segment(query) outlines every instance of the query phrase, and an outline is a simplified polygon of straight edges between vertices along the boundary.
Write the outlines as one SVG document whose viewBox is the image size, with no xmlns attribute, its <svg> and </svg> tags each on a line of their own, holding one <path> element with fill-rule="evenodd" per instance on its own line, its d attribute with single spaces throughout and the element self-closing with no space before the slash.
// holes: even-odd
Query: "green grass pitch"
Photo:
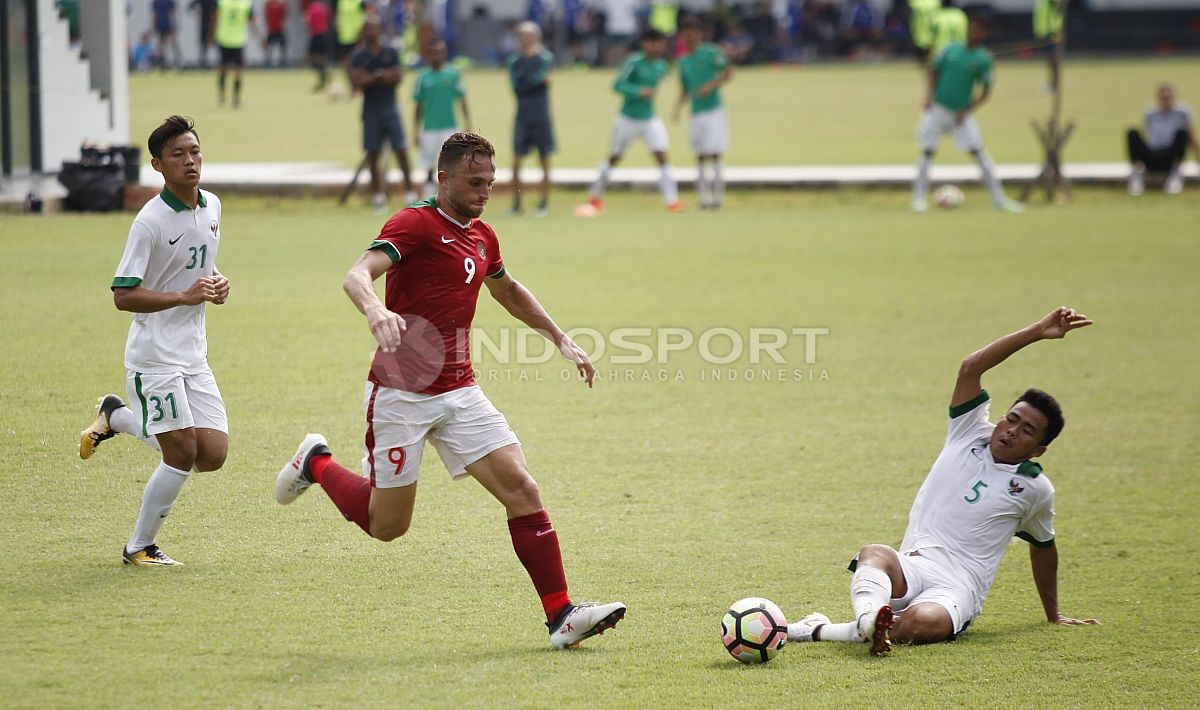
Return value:
<svg viewBox="0 0 1200 710">
<path fill-rule="evenodd" d="M 829 66 L 736 69 L 733 83 L 723 90 L 730 110 L 731 134 L 730 165 L 854 164 L 907 164 L 916 160 L 915 132 L 925 80 L 914 64 L 900 63 L 873 67 Z M 361 157 L 358 104 L 309 93 L 315 77 L 307 71 L 276 72 L 252 71 L 246 74 L 244 108 L 236 110 L 216 106 L 216 82 L 212 73 L 154 74 L 131 77 L 132 135 L 139 144 L 168 113 L 182 113 L 196 118 L 207 160 L 225 162 L 318 160 L 354 166 Z M 1195 58 L 1146 61 L 1072 61 L 1066 68 L 1064 116 L 1079 124 L 1064 153 L 1067 161 L 1106 162 L 1124 160 L 1124 129 L 1141 122 L 1141 113 L 1160 81 L 1174 81 L 1181 98 L 1200 103 L 1200 63 Z M 579 71 L 565 69 L 553 75 L 552 98 L 559 148 L 556 165 L 591 168 L 604 157 L 620 99 L 611 89 L 614 70 Z M 1043 121 L 1049 110 L 1044 64 L 1034 62 L 998 62 L 994 95 L 978 114 L 987 146 L 998 163 L 1038 162 L 1041 156 L 1029 123 L 1033 117 Z M 504 72 L 480 69 L 465 74 L 475 129 L 494 140 L 502 167 L 511 162 L 511 123 L 515 105 Z M 657 105 L 669 128 L 675 164 L 689 163 L 686 110 L 679 124 L 670 121 L 670 111 L 678 97 L 678 74 L 670 73 L 659 89 Z M 411 75 L 400 88 L 401 108 L 411 144 Z M 640 144 L 629 150 L 624 165 L 643 166 L 653 163 Z M 963 163 L 969 159 L 946 140 L 937 160 Z"/>
<path fill-rule="evenodd" d="M 361 393 L 374 340 L 340 288 L 341 277 L 381 224 L 360 205 L 337 209 L 330 200 L 271 200 L 226 194 L 220 267 L 233 281 L 230 302 L 209 310 L 210 360 L 225 396 L 232 428 L 230 456 L 223 471 L 192 476 L 160 539 L 187 566 L 171 570 L 127 569 L 118 560 L 155 458 L 146 447 L 119 436 L 82 463 L 74 447 L 98 394 L 123 391 L 122 353 L 129 317 L 114 310 L 108 288 L 132 215 L 0 216 L 5 338 L 0 343 L 0 425 L 6 452 L 0 475 L 0 705 L 6 707 L 951 707 L 1195 707 L 1196 649 L 1191 617 L 1198 600 L 1195 467 L 1200 333 L 1196 196 L 1127 198 L 1118 190 L 1080 190 L 1069 208 L 1034 206 L 1023 216 L 996 214 L 974 189 L 960 211 L 910 215 L 904 192 L 731 192 L 725 211 L 668 215 L 651 194 L 613 194 L 602 219 L 574 220 L 567 209 L 580 193 L 556 192 L 549 219 L 508 219 L 499 195 L 486 215 L 500 233 L 506 264 L 567 328 L 794 328 L 827 328 L 810 366 L 799 342 L 784 352 L 803 379 L 783 382 L 740 359 L 724 367 L 721 382 L 691 349 L 660 365 L 623 365 L 602 357 L 596 389 L 560 380 L 562 361 L 528 367 L 481 361 L 484 388 L 520 435 L 560 537 L 574 598 L 625 601 L 631 611 L 619 628 L 569 654 L 550 650 L 535 594 L 510 547 L 502 509 L 476 483 L 450 483 L 431 449 L 427 453 L 412 531 L 390 545 L 369 540 L 316 489 L 286 509 L 272 501 L 273 477 L 306 431 L 325 432 L 338 458 L 353 467 L 363 440 Z M 963 355 L 1065 303 L 1097 319 L 1095 327 L 1023 351 L 984 380 L 999 404 L 1036 385 L 1060 397 L 1068 427 L 1042 460 L 1058 491 L 1059 593 L 1063 613 L 1101 618 L 1103 627 L 1067 629 L 1045 624 L 1022 542 L 1013 542 L 981 618 L 962 640 L 869 659 L 861 646 L 791 645 L 765 667 L 743 667 L 720 648 L 720 619 L 728 603 L 744 596 L 765 595 L 794 619 L 818 609 L 839 620 L 849 617 L 845 563 L 862 543 L 899 543 L 913 495 L 941 445 L 954 373 Z M 208 160 L 354 159 L 355 128 L 339 144 L 296 136 L 286 105 L 270 151 L 255 119 L 234 137 L 235 113 L 147 97 L 146 88 L 199 87 L 208 77 L 135 79 L 135 134 L 176 109 L 198 115 Z M 896 139 L 884 137 L 844 161 L 907 161 L 914 113 L 905 98 Z M 1139 90 L 1178 64 L 1102 63 Z M 476 324 L 495 338 L 515 322 L 484 295 Z M 296 101 L 313 101 L 326 129 L 351 107 L 312 100 L 295 74 Z M 1078 159 L 1106 160 L 1110 132 L 1090 143 L 1081 132 Z M 811 161 L 839 163 L 837 153 L 805 133 Z M 254 74 L 243 119 L 256 116 L 260 74 Z M 884 69 L 811 71 L 872 80 Z M 772 162 L 740 138 L 748 164 Z M 1016 146 L 1027 129 L 1023 118 L 1010 132 Z"/>
</svg>

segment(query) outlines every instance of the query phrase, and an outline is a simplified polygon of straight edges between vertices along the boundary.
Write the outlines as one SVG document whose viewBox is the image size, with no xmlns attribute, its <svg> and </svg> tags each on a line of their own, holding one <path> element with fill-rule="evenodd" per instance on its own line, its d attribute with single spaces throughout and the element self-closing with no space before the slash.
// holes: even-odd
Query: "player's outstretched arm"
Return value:
<svg viewBox="0 0 1200 710">
<path fill-rule="evenodd" d="M 202 277 L 197 279 L 188 290 L 180 292 L 156 291 L 141 286 L 131 287 L 118 287 L 113 289 L 114 303 L 118 310 L 135 313 L 153 313 L 179 306 L 194 306 L 206 302 L 218 302 L 218 288 L 215 282 L 215 277 Z M 226 296 L 228 292 L 227 285 L 225 290 Z"/>
<path fill-rule="evenodd" d="M 1071 330 L 1091 325 L 1093 321 L 1071 308 L 1059 307 L 1041 319 L 1023 329 L 1007 335 L 968 356 L 961 362 L 950 406 L 957 406 L 973 400 L 982 390 L 981 378 L 984 373 L 998 365 L 1019 350 L 1039 340 L 1063 338 Z"/>
<path fill-rule="evenodd" d="M 492 297 L 517 319 L 536 330 L 553 343 L 570 360 L 575 364 L 580 375 L 585 381 L 589 388 L 593 386 L 595 374 L 595 368 L 585 352 L 566 335 L 553 320 L 531 291 L 514 279 L 506 272 L 501 278 L 487 278 L 485 282 Z"/>
<path fill-rule="evenodd" d="M 1051 623 L 1064 626 L 1099 625 L 1099 621 L 1095 619 L 1077 619 L 1065 616 L 1060 613 L 1057 598 L 1057 577 L 1058 555 L 1056 546 L 1052 545 L 1044 547 L 1030 545 L 1030 556 L 1033 578 L 1045 611 L 1047 620 Z"/>
<path fill-rule="evenodd" d="M 387 353 L 394 352 L 400 345 L 401 335 L 406 329 L 406 323 L 402 317 L 386 308 L 375 291 L 374 282 L 391 267 L 391 258 L 381 250 L 372 249 L 365 252 L 347 274 L 343 283 L 343 287 L 349 298 L 366 318 L 370 329 L 382 350 Z"/>
</svg>

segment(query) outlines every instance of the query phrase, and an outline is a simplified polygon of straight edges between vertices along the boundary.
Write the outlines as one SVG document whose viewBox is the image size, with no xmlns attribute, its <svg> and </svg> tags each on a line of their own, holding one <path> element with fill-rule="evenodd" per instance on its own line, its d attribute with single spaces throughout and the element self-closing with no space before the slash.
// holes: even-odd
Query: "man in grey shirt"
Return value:
<svg viewBox="0 0 1200 710">
<path fill-rule="evenodd" d="M 1144 176 L 1147 171 L 1168 173 L 1163 189 L 1170 194 L 1177 194 L 1182 191 L 1183 179 L 1180 167 L 1189 145 L 1195 155 L 1200 159 L 1200 149 L 1196 140 L 1191 109 L 1185 103 L 1177 102 L 1174 89 L 1169 83 L 1162 83 L 1157 90 L 1158 105 L 1145 110 L 1145 135 L 1132 127 L 1127 133 L 1127 141 L 1129 157 L 1132 167 L 1127 190 L 1132 195 L 1140 195 L 1144 190 Z"/>
</svg>

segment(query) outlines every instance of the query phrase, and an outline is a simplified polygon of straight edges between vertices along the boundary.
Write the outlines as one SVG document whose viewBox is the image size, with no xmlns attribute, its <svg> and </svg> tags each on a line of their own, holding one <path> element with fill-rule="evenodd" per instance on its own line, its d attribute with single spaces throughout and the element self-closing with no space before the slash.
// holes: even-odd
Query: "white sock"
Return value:
<svg viewBox="0 0 1200 710">
<path fill-rule="evenodd" d="M 157 450 L 162 451 L 155 437 L 143 437 L 141 425 L 136 414 L 127 407 L 119 407 L 110 413 L 108 417 L 109 427 L 115 431 L 133 436 L 143 443 Z"/>
<path fill-rule="evenodd" d="M 830 641 L 854 643 L 862 643 L 863 640 L 859 633 L 857 622 L 845 622 L 843 623 L 831 623 L 820 626 L 817 632 L 819 638 L 814 637 L 814 641 Z"/>
<path fill-rule="evenodd" d="M 919 157 L 918 164 L 917 177 L 914 184 L 913 197 L 914 204 L 926 202 L 929 184 L 929 178 L 930 166 L 932 162 L 932 156 L 923 152 Z"/>
<path fill-rule="evenodd" d="M 159 532 L 177 497 L 188 477 L 190 472 L 179 470 L 161 461 L 145 486 L 140 510 L 135 530 L 126 547 L 127 552 L 135 552 L 155 543 Z"/>
<path fill-rule="evenodd" d="M 981 150 L 974 154 L 975 159 L 981 170 L 984 183 L 991 197 L 993 204 L 997 206 L 1003 204 L 1006 200 L 1001 183 L 996 174 L 994 169 L 994 165 L 987 153 Z"/>
<path fill-rule="evenodd" d="M 597 199 L 602 197 L 612 169 L 612 165 L 606 162 L 600 166 L 599 172 L 596 180 L 592 185 L 590 191 L 590 197 Z"/>
<path fill-rule="evenodd" d="M 725 183 L 723 175 L 723 159 L 718 156 L 713 161 L 714 172 L 713 179 L 713 190 L 714 204 L 719 205 L 723 203 L 725 191 Z"/>
<path fill-rule="evenodd" d="M 661 167 L 660 180 L 660 189 L 665 204 L 669 206 L 678 202 L 678 188 L 669 164 L 663 164 Z"/>
<path fill-rule="evenodd" d="M 889 576 L 885 571 L 872 566 L 859 563 L 851 580 L 850 590 L 851 602 L 856 619 L 889 603 L 891 599 L 892 584 Z"/>
<path fill-rule="evenodd" d="M 708 206 L 712 200 L 712 192 L 706 168 L 707 162 L 702 158 L 697 161 L 697 179 L 696 183 L 699 200 L 702 206 Z"/>
</svg>

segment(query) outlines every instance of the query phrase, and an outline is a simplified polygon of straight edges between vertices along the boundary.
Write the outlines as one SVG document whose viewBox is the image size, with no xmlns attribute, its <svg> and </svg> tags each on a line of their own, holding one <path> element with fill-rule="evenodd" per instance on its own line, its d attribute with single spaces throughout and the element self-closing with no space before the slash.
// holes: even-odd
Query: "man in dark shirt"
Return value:
<svg viewBox="0 0 1200 710">
<path fill-rule="evenodd" d="M 517 100 L 517 111 L 514 125 L 513 204 L 511 214 L 521 215 L 522 186 L 519 175 L 523 159 L 533 148 L 537 148 L 542 169 L 540 200 L 536 215 L 543 216 L 547 215 L 550 184 L 550 157 L 556 149 L 549 107 L 549 74 L 553 66 L 553 55 L 542 46 L 540 26 L 533 22 L 523 22 L 518 29 L 519 50 L 509 58 L 508 63 L 511 84 Z"/>
<path fill-rule="evenodd" d="M 217 4 L 217 0 L 191 0 L 188 8 L 192 10 L 199 9 L 199 67 L 207 68 L 208 49 L 212 46 Z"/>
<path fill-rule="evenodd" d="M 402 78 L 402 66 L 398 52 L 392 47 L 383 45 L 381 41 L 381 27 L 378 21 L 372 19 L 365 23 L 362 30 L 363 45 L 351 55 L 351 79 L 355 89 L 362 92 L 363 145 L 371 173 L 373 193 L 373 204 L 376 212 L 382 214 L 387 208 L 387 195 L 385 175 L 380 169 L 379 160 L 384 138 L 388 139 L 403 177 L 406 205 L 417 200 L 412 186 L 403 128 L 397 102 L 396 89 Z"/>
</svg>

